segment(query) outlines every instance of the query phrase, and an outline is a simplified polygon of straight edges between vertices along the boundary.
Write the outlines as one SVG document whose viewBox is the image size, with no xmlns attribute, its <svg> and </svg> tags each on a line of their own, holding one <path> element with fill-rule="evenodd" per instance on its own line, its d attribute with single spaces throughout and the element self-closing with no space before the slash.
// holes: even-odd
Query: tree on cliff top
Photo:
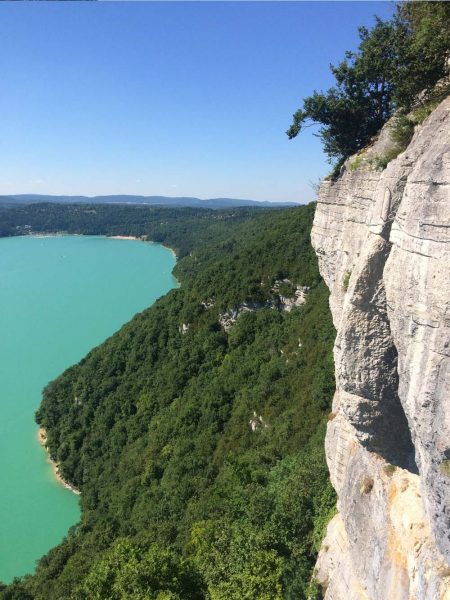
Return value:
<svg viewBox="0 0 450 600">
<path fill-rule="evenodd" d="M 397 45 L 399 55 L 395 72 L 395 100 L 399 107 L 409 109 L 415 103 L 418 94 L 424 91 L 430 91 L 439 80 L 449 74 L 450 44 L 450 2 L 408 2 L 399 4 L 395 18 L 395 25 L 399 35 L 404 42 Z"/>
<path fill-rule="evenodd" d="M 409 109 L 416 101 L 419 94 L 425 90 L 431 90 L 438 80 L 445 76 L 450 46 L 450 3 L 432 2 L 409 2 L 398 5 L 394 18 L 385 22 L 378 18 L 373 28 L 369 30 L 364 27 L 359 28 L 360 44 L 357 53 L 347 52 L 343 61 L 337 66 L 330 66 L 336 81 L 335 85 L 325 92 L 314 91 L 312 95 L 304 99 L 302 108 L 293 115 L 293 122 L 287 132 L 289 139 L 296 137 L 303 128 L 316 124 L 320 125 L 319 134 L 330 161 L 340 164 L 349 156 L 364 147 L 379 130 L 396 109 Z"/>
</svg>

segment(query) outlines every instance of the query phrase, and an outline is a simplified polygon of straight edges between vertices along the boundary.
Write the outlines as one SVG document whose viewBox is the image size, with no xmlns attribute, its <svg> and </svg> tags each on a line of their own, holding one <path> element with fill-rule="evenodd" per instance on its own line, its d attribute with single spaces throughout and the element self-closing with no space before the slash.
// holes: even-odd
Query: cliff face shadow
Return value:
<svg viewBox="0 0 450 600">
<path fill-rule="evenodd" d="M 367 254 L 367 260 L 362 271 L 356 274 L 350 300 L 346 306 L 341 327 L 341 332 L 336 341 L 337 364 L 340 364 L 339 380 L 341 391 L 341 406 L 347 418 L 356 430 L 359 441 L 365 448 L 383 457 L 387 462 L 415 473 L 419 472 L 415 460 L 415 451 L 408 422 L 398 394 L 397 350 L 392 339 L 386 303 L 386 297 L 383 280 L 383 271 L 390 248 L 390 243 L 379 237 Z"/>
</svg>

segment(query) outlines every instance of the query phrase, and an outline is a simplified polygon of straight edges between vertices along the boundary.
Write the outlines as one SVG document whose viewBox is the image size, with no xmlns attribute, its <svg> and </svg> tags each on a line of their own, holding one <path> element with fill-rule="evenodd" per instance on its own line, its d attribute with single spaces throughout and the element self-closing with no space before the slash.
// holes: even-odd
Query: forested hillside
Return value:
<svg viewBox="0 0 450 600">
<path fill-rule="evenodd" d="M 36 421 L 47 430 L 50 455 L 60 463 L 62 474 L 81 490 L 81 521 L 60 545 L 40 560 L 36 574 L 3 589 L 2 598 L 70 599 L 153 599 L 272 600 L 307 598 L 317 548 L 334 503 L 323 452 L 324 430 L 334 386 L 332 350 L 334 335 L 328 308 L 328 294 L 318 272 L 316 259 L 309 241 L 314 205 L 284 210 L 199 211 L 101 207 L 87 215 L 86 208 L 50 206 L 29 207 L 25 218 L 18 208 L 10 224 L 34 230 L 148 235 L 177 249 L 180 258 L 174 271 L 181 284 L 128 324 L 46 388 Z M 310 287 L 305 304 L 287 313 L 276 307 L 279 294 L 291 295 L 297 285 Z M 227 333 L 219 323 L 221 313 L 251 299 L 254 310 L 241 315 Z"/>
<path fill-rule="evenodd" d="M 99 235 L 127 235 L 139 237 L 146 236 L 150 240 L 170 245 L 181 258 L 195 246 L 199 246 L 228 234 L 228 229 L 221 224 L 230 220 L 235 224 L 251 217 L 258 212 L 254 209 L 242 208 L 214 211 L 210 209 L 190 208 L 172 208 L 137 206 L 85 205 L 76 204 L 64 205 L 53 203 L 44 203 L 11 208 L 0 208 L 0 237 L 11 236 L 42 232 L 64 232 L 74 234 Z"/>
</svg>

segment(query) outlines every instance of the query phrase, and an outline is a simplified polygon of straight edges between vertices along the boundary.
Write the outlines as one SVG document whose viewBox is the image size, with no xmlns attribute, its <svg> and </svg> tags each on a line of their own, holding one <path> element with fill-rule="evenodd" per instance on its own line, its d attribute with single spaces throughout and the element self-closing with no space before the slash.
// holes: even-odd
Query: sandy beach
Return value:
<svg viewBox="0 0 450 600">
<path fill-rule="evenodd" d="M 132 236 L 118 235 L 114 235 L 112 236 L 106 236 L 110 239 L 128 240 L 143 241 L 143 238 L 139 237 Z"/>
<path fill-rule="evenodd" d="M 170 251 L 176 260 L 177 259 L 178 259 L 176 252 L 170 247 L 164 244 L 159 244 L 162 246 L 166 249 Z"/>
<path fill-rule="evenodd" d="M 155 242 L 151 240 L 147 240 L 145 236 L 138 237 L 132 236 L 118 235 L 115 235 L 111 236 L 106 236 L 110 239 L 128 240 L 143 241 L 153 244 L 158 244 L 162 246 L 171 252 L 174 257 L 177 258 L 176 252 L 170 247 L 166 245 L 159 242 Z"/>
<path fill-rule="evenodd" d="M 56 481 L 72 492 L 77 495 L 82 494 L 79 490 L 65 480 L 64 479 L 59 472 L 59 467 L 57 463 L 51 459 L 48 453 L 47 444 L 47 434 L 45 428 L 39 428 L 38 433 L 38 438 L 39 442 L 44 448 L 47 452 L 47 461 L 51 464 Z"/>
</svg>

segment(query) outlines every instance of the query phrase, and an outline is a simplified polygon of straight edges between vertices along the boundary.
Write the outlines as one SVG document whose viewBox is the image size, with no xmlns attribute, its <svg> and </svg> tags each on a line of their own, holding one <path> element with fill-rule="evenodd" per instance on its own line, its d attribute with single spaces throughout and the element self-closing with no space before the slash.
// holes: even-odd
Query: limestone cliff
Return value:
<svg viewBox="0 0 450 600">
<path fill-rule="evenodd" d="M 331 292 L 330 304 L 337 335 L 335 345 L 336 391 L 326 437 L 326 453 L 333 484 L 338 494 L 338 514 L 330 524 L 317 562 L 317 578 L 324 588 L 326 600 L 437 600 L 450 600 L 450 206 L 450 97 L 440 104 L 416 131 L 409 147 L 382 171 L 374 169 L 375 159 L 391 145 L 388 123 L 372 146 L 361 155 L 348 160 L 337 180 L 322 182 L 311 239 L 319 258 L 321 272 Z"/>
</svg>

